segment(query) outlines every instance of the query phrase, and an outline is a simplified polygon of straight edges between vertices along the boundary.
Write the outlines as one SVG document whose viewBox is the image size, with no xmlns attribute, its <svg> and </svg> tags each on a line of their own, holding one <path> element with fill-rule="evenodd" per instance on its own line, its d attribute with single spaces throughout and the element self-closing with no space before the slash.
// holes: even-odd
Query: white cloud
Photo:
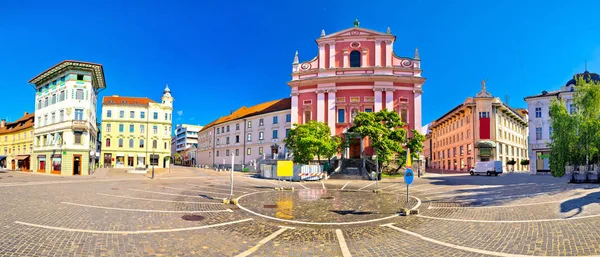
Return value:
<svg viewBox="0 0 600 257">
<path fill-rule="evenodd" d="M 183 114 L 183 110 L 179 110 L 178 112 L 177 110 L 177 114 L 178 116 L 182 116 Z"/>
</svg>

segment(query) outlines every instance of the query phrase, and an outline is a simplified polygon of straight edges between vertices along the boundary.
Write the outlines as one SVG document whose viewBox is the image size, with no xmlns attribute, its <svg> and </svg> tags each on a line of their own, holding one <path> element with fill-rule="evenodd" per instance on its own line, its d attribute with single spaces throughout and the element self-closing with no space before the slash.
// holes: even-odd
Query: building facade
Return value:
<svg viewBox="0 0 600 257">
<path fill-rule="evenodd" d="M 160 104 L 148 98 L 126 97 L 116 95 L 104 97 L 102 111 L 102 139 L 103 143 L 101 161 L 102 167 L 127 168 L 146 167 L 153 166 L 161 168 L 169 168 L 171 157 L 171 143 L 173 99 L 168 85 L 164 90 Z"/>
<path fill-rule="evenodd" d="M 362 28 L 356 20 L 353 27 L 328 35 L 323 30 L 320 38 L 316 39 L 318 47 L 318 54 L 310 60 L 301 62 L 297 52 L 293 62 L 292 79 L 288 84 L 291 88 L 291 123 L 303 124 L 311 120 L 328 123 L 333 135 L 340 135 L 350 127 L 357 112 L 375 112 L 385 109 L 397 112 L 409 131 L 421 128 L 421 104 L 422 86 L 426 79 L 422 77 L 421 62 L 417 49 L 413 58 L 399 56 L 393 51 L 396 38 L 389 29 L 384 33 Z M 371 156 L 374 152 L 366 139 L 354 138 L 344 154 L 352 158 L 360 157 L 362 152 Z"/>
<path fill-rule="evenodd" d="M 549 92 L 545 91 L 538 95 L 530 96 L 524 98 L 528 106 L 528 110 L 531 115 L 528 120 L 529 124 L 529 146 L 530 172 L 535 173 L 539 171 L 550 172 L 549 160 L 550 162 L 550 146 L 547 144 L 551 142 L 552 128 L 549 112 L 549 108 L 553 99 L 557 99 L 563 103 L 571 115 L 576 109 L 573 99 L 575 91 L 576 77 L 582 77 L 587 80 L 600 81 L 600 76 L 596 73 L 591 73 L 586 70 L 583 73 L 575 74 L 572 79 L 567 82 L 561 89 Z"/>
<path fill-rule="evenodd" d="M 36 90 L 35 99 L 35 116 L 33 152 L 31 170 L 38 172 L 61 175 L 88 175 L 94 170 L 98 130 L 96 121 L 97 97 L 99 91 L 106 88 L 104 73 L 102 65 L 98 64 L 76 61 L 63 61 L 38 75 L 29 81 L 30 85 L 34 86 Z"/>
<path fill-rule="evenodd" d="M 193 146 L 198 146 L 198 133 L 203 127 L 199 125 L 179 124 L 176 127 L 175 135 L 176 141 L 176 147 L 175 152 L 179 153 Z"/>
<path fill-rule="evenodd" d="M 494 97 L 486 91 L 485 81 L 483 81 L 481 91 L 474 97 L 470 97 L 432 123 L 430 127 L 431 135 L 431 167 L 437 169 L 467 171 L 478 161 L 484 161 L 501 160 L 506 169 L 507 162 L 513 160 L 517 162 L 512 168 L 516 170 L 528 169 L 521 165 L 519 161 L 527 159 L 528 113 L 526 109 L 514 109 L 502 102 L 498 97 Z"/>
<path fill-rule="evenodd" d="M 233 155 L 237 170 L 242 166 L 252 166 L 265 159 L 286 159 L 288 152 L 283 142 L 291 126 L 292 119 L 290 111 L 291 103 L 290 98 L 286 98 L 259 104 L 251 107 L 243 107 L 204 126 L 198 136 L 199 140 L 197 157 L 198 164 L 211 166 L 220 165 L 231 165 L 231 158 Z"/>
<path fill-rule="evenodd" d="M 33 152 L 33 142 L 34 134 L 33 130 L 35 118 L 35 115 L 25 112 L 24 116 L 13 122 L 8 123 L 3 118 L 0 122 L 0 169 L 19 170 L 29 172 L 31 163 L 31 155 Z"/>
</svg>

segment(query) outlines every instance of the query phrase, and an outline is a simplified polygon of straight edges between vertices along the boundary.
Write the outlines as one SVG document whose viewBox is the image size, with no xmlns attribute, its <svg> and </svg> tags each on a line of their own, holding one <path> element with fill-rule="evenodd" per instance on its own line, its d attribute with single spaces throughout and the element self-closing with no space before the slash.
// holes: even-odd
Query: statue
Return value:
<svg viewBox="0 0 600 257">
<path fill-rule="evenodd" d="M 486 85 L 485 84 L 487 80 L 482 80 L 481 83 L 482 87 L 482 91 L 486 91 Z"/>
</svg>

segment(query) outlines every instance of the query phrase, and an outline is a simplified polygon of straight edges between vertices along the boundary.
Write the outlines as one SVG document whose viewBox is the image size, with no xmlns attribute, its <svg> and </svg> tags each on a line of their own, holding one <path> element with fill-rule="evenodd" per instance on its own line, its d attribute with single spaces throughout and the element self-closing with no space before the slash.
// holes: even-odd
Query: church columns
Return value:
<svg viewBox="0 0 600 257">
<path fill-rule="evenodd" d="M 393 111 L 394 109 L 394 103 L 393 99 L 394 91 L 396 90 L 392 89 L 389 88 L 384 90 L 387 92 L 385 93 L 386 99 L 386 109 L 389 111 Z"/>
<path fill-rule="evenodd" d="M 362 51 L 361 62 L 361 67 L 366 67 L 370 66 L 368 64 L 368 51 L 367 49 L 363 49 Z"/>
<path fill-rule="evenodd" d="M 420 129 L 422 125 L 422 105 L 421 101 L 422 90 L 420 89 L 421 85 L 418 85 L 418 89 L 413 90 L 414 94 L 414 101 L 413 99 L 414 105 L 414 128 L 416 129 Z M 417 88 L 417 84 L 415 84 L 415 88 Z"/>
<path fill-rule="evenodd" d="M 374 92 L 375 96 L 374 111 L 377 112 L 381 111 L 382 107 L 382 89 L 376 88 L 375 87 Z"/>
<path fill-rule="evenodd" d="M 291 123 L 293 124 L 297 124 L 298 122 L 298 116 L 300 115 L 298 112 L 298 92 L 292 92 L 291 97 Z"/>
<path fill-rule="evenodd" d="M 333 43 L 330 43 L 329 61 L 329 68 L 335 68 L 335 53 L 336 55 L 335 48 L 335 42 L 331 42 Z"/>
<path fill-rule="evenodd" d="M 348 50 L 344 50 L 343 55 L 343 68 L 348 68 L 349 66 L 349 52 Z"/>
<path fill-rule="evenodd" d="M 381 66 L 381 41 L 377 40 L 376 42 L 375 40 L 375 65 L 373 65 L 377 67 Z"/>
<path fill-rule="evenodd" d="M 386 45 L 386 51 L 385 55 L 386 59 L 386 66 L 392 66 L 392 61 L 393 49 L 393 45 L 391 40 L 387 40 L 385 41 Z"/>
<path fill-rule="evenodd" d="M 323 45 L 322 43 L 318 45 L 319 53 L 319 69 L 325 69 L 325 58 L 328 58 L 326 57 L 325 56 L 325 50 L 324 43 Z"/>
<path fill-rule="evenodd" d="M 336 134 L 335 128 L 336 110 L 335 102 L 336 96 L 336 91 L 335 89 L 332 89 L 328 90 L 328 105 L 327 103 L 328 109 L 328 118 L 327 122 L 330 128 L 332 136 Z"/>
<path fill-rule="evenodd" d="M 318 90 L 316 91 L 317 95 L 317 121 L 319 122 L 323 122 L 325 121 L 324 118 L 325 107 L 324 103 L 325 99 L 325 94 L 324 96 L 325 91 L 323 90 Z"/>
</svg>

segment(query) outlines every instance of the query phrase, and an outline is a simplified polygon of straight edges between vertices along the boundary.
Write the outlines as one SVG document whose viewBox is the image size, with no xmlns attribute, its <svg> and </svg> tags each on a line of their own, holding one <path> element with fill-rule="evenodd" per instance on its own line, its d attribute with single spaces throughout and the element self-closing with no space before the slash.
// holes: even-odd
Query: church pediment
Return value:
<svg viewBox="0 0 600 257">
<path fill-rule="evenodd" d="M 320 38 L 321 39 L 339 37 L 354 37 L 359 36 L 363 37 L 376 36 L 392 36 L 392 35 L 371 30 L 362 28 L 358 28 L 354 27 L 355 28 L 351 28 L 334 33 Z"/>
</svg>

